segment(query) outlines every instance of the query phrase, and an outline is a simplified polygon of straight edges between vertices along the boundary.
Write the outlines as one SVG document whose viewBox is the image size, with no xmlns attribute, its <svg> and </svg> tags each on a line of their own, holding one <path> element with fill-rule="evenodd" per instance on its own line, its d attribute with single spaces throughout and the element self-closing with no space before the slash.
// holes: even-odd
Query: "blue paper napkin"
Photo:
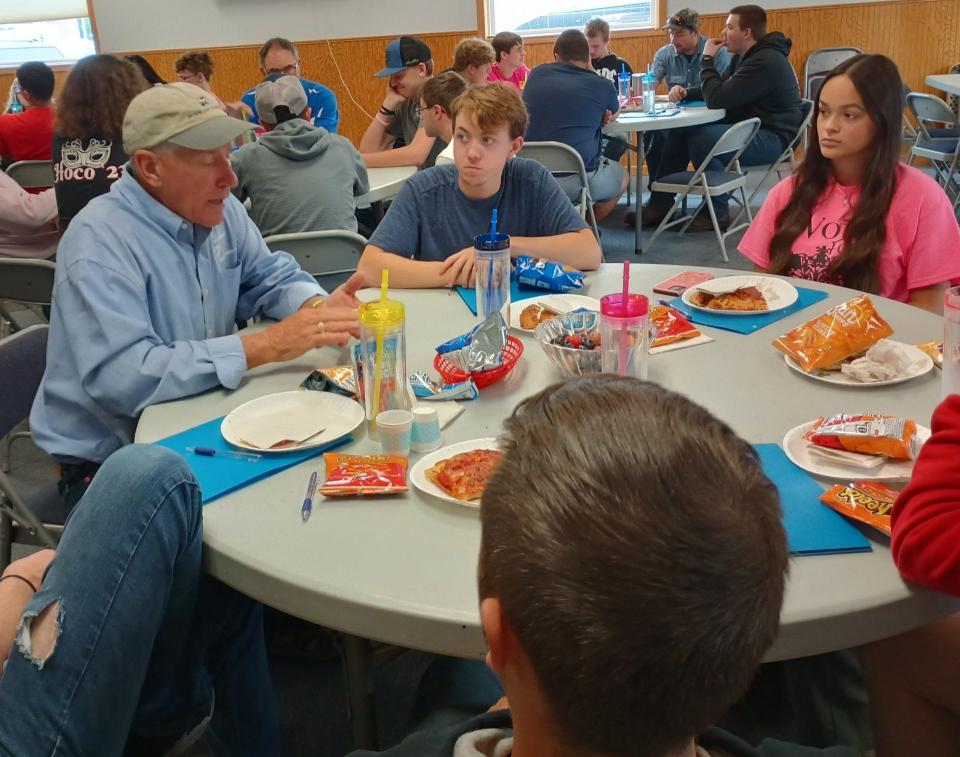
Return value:
<svg viewBox="0 0 960 757">
<path fill-rule="evenodd" d="M 701 100 L 694 101 L 684 101 L 677 103 L 678 107 L 683 108 L 706 107 L 705 101 Z"/>
<path fill-rule="evenodd" d="M 742 334 L 750 334 L 828 297 L 827 292 L 798 287 L 798 299 L 793 305 L 778 311 L 753 315 L 740 315 L 734 316 L 710 313 L 690 307 L 679 298 L 664 303 L 684 314 L 689 320 L 697 324 L 718 328 Z"/>
<path fill-rule="evenodd" d="M 780 494 L 784 525 L 791 554 L 808 555 L 871 551 L 870 542 L 858 529 L 840 515 L 819 501 L 824 490 L 811 476 L 791 462 L 778 444 L 759 444 L 754 446 L 760 456 L 764 472 L 776 486 Z"/>
<path fill-rule="evenodd" d="M 519 301 L 543 295 L 552 294 L 547 290 L 522 286 L 515 281 L 511 281 L 510 290 L 511 302 Z M 457 291 L 464 302 L 474 315 L 477 315 L 476 292 L 474 288 L 456 287 Z"/>
<path fill-rule="evenodd" d="M 205 447 L 220 451 L 228 451 L 233 449 L 223 438 L 220 431 L 222 417 L 160 440 L 155 443 L 179 453 L 188 462 L 201 487 L 202 501 L 206 504 L 223 495 L 246 486 L 352 440 L 350 434 L 328 444 L 301 451 L 263 454 L 261 461 L 254 462 L 221 456 L 210 457 L 187 453 L 186 447 Z"/>
</svg>

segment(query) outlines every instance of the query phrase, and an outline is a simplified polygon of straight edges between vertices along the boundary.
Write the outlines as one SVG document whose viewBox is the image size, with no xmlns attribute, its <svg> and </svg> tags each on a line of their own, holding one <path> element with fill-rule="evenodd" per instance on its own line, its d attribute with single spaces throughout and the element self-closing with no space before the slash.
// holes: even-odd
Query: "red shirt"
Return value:
<svg viewBox="0 0 960 757">
<path fill-rule="evenodd" d="M 892 537 L 891 548 L 896 565 L 907 580 L 955 595 L 960 595 L 960 395 L 954 394 L 947 397 L 935 411 L 932 421 L 932 436 L 924 445 L 916 462 L 909 484 L 897 498 L 892 517 Z"/>
<path fill-rule="evenodd" d="M 8 158 L 15 162 L 23 160 L 52 160 L 52 144 L 54 117 L 54 110 L 49 107 L 31 107 L 18 114 L 0 114 L 0 156 Z"/>
</svg>

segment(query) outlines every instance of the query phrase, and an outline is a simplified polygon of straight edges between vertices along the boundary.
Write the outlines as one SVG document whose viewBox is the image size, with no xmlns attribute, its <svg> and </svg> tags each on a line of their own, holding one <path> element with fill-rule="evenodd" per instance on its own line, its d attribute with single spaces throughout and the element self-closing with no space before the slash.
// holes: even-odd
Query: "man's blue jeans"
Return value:
<svg viewBox="0 0 960 757">
<path fill-rule="evenodd" d="M 699 166 L 722 135 L 730 128 L 732 124 L 715 123 L 705 125 L 680 128 L 645 135 L 649 140 L 645 139 L 649 174 L 651 183 L 671 174 L 687 170 L 688 164 L 692 163 L 694 170 Z M 771 131 L 761 128 L 739 158 L 742 166 L 766 165 L 775 161 L 787 146 L 780 136 Z M 651 192 L 649 202 L 653 205 L 662 207 L 672 205 L 674 194 L 662 192 Z M 718 216 L 727 216 L 729 195 L 718 195 L 712 199 Z M 730 155 L 725 155 L 712 159 L 707 170 L 716 171 L 723 170 Z"/>
<path fill-rule="evenodd" d="M 198 485 L 182 457 L 155 446 L 131 445 L 110 456 L 68 520 L 56 556 L 39 591 L 28 604 L 0 685 L 0 750 L 17 755 L 106 754 L 161 752 L 214 711 L 207 742 L 219 753 L 270 755 L 279 754 L 279 723 L 265 653 L 260 605 L 203 573 L 201 500 Z M 30 647 L 30 627 L 45 608 L 54 605 L 59 635 L 51 652 L 41 659 Z"/>
</svg>

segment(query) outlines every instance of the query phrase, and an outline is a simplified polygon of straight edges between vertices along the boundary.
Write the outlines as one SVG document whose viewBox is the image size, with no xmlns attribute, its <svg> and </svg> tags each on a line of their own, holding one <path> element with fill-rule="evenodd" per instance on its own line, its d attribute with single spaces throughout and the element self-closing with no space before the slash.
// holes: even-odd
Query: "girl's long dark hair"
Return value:
<svg viewBox="0 0 960 757">
<path fill-rule="evenodd" d="M 125 112 L 131 100 L 148 87 L 138 68 L 132 62 L 107 54 L 85 56 L 75 64 L 65 82 L 57 104 L 55 131 L 58 135 L 71 139 L 85 139 L 91 137 L 107 138 L 118 140 L 122 138 L 122 125 Z"/>
<path fill-rule="evenodd" d="M 876 133 L 861 183 L 860 192 L 853 215 L 844 232 L 842 253 L 831 262 L 825 274 L 832 280 L 841 280 L 845 286 L 871 293 L 877 292 L 879 287 L 878 261 L 886 240 L 886 219 L 896 187 L 901 143 L 901 121 L 904 104 L 903 86 L 896 64 L 886 56 L 861 54 L 842 63 L 831 71 L 823 83 L 841 74 L 849 77 L 862 100 L 867 114 L 876 126 Z M 797 174 L 790 200 L 778 215 L 770 248 L 770 273 L 785 274 L 790 270 L 792 263 L 791 247 L 796 239 L 810 226 L 813 209 L 827 189 L 832 175 L 832 162 L 822 155 L 816 130 L 819 96 L 814 107 L 814 133 Z"/>
</svg>

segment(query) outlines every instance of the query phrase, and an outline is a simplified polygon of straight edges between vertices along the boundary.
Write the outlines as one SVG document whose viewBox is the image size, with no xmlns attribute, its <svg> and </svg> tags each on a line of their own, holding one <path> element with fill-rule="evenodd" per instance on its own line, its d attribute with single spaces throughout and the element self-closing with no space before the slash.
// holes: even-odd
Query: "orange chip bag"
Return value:
<svg viewBox="0 0 960 757">
<path fill-rule="evenodd" d="M 818 317 L 792 330 L 774 341 L 773 346 L 795 360 L 804 372 L 809 372 L 835 364 L 869 347 L 881 339 L 891 335 L 894 331 L 877 313 L 871 300 L 866 296 L 859 296 L 827 311 Z"/>
<path fill-rule="evenodd" d="M 656 334 L 651 343 L 650 347 L 659 347 L 690 338 L 700 336 L 701 332 L 676 310 L 666 306 L 658 305 L 650 309 L 649 316 L 656 330 Z"/>
<path fill-rule="evenodd" d="M 819 498 L 822 502 L 843 515 L 867 524 L 888 535 L 891 533 L 891 517 L 895 501 L 898 495 L 897 491 L 880 483 L 869 481 L 860 481 L 846 485 L 836 484 L 829 489 Z"/>
<path fill-rule="evenodd" d="M 893 459 L 914 460 L 919 451 L 920 441 L 916 434 L 917 426 L 916 421 L 881 415 L 837 415 L 829 417 L 822 417 L 817 420 L 812 430 L 803 437 L 813 445 L 865 454 L 880 455 Z"/>
<path fill-rule="evenodd" d="M 325 496 L 376 495 L 400 493 L 407 491 L 406 475 L 408 460 L 404 457 L 392 455 L 376 455 L 364 456 L 334 453 L 325 453 L 326 480 L 319 490 Z"/>
</svg>

